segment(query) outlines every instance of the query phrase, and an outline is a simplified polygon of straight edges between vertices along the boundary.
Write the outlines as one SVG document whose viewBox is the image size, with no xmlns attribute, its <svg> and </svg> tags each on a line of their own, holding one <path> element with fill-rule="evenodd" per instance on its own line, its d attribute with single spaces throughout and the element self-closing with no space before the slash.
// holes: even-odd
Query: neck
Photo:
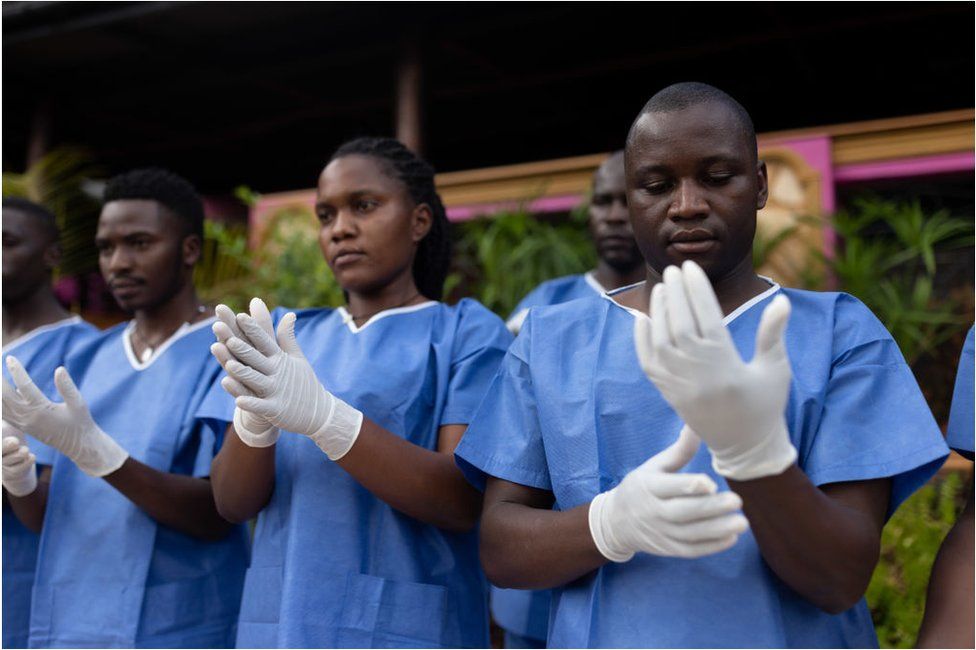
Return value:
<svg viewBox="0 0 976 650">
<path fill-rule="evenodd" d="M 750 255 L 718 280 L 712 279 L 712 285 L 723 313 L 727 315 L 746 302 L 769 288 L 769 284 L 755 273 Z M 648 313 L 650 294 L 652 287 L 661 281 L 661 274 L 648 266 L 646 273 L 646 282 L 635 290 L 622 293 L 614 300 L 623 305 Z"/>
<path fill-rule="evenodd" d="M 9 302 L 4 301 L 2 305 L 3 323 L 2 329 L 3 343 L 14 340 L 38 327 L 62 320 L 71 316 L 71 313 L 64 309 L 55 297 L 50 285 L 44 285 L 22 299 Z"/>
<path fill-rule="evenodd" d="M 608 291 L 633 284 L 639 282 L 645 278 L 645 271 L 644 266 L 641 262 L 631 268 L 621 270 L 610 265 L 601 258 L 593 272 L 595 279 Z"/>
<path fill-rule="evenodd" d="M 420 295 L 411 273 L 408 272 L 375 291 L 369 292 L 348 292 L 348 310 L 355 320 L 365 319 L 375 314 L 388 309 L 418 304 L 427 300 L 424 296 Z"/>
<path fill-rule="evenodd" d="M 197 297 L 192 283 L 188 282 L 182 289 L 165 301 L 150 308 L 135 311 L 134 319 L 140 335 L 151 341 L 169 336 L 185 323 L 193 323 L 204 317 L 205 313 L 200 310 L 201 304 Z"/>
</svg>

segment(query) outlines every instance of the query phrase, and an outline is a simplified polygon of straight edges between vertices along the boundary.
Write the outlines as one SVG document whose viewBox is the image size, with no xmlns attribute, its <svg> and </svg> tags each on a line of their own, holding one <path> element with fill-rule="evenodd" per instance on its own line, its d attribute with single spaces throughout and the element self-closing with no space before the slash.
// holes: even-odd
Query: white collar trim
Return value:
<svg viewBox="0 0 976 650">
<path fill-rule="evenodd" d="M 361 326 L 356 326 L 351 315 L 344 306 L 340 306 L 337 310 L 343 321 L 353 334 L 357 334 L 371 324 L 386 317 L 400 314 L 413 312 L 436 305 L 437 301 L 430 300 L 425 302 L 409 306 L 389 309 L 381 311 L 373 315 Z"/>
<path fill-rule="evenodd" d="M 589 286 L 600 295 L 606 294 L 609 291 L 598 282 L 593 271 L 589 271 L 584 274 L 584 279 Z"/>
<path fill-rule="evenodd" d="M 1 354 L 6 354 L 29 340 L 42 333 L 49 331 L 68 325 L 82 322 L 82 317 L 75 315 L 67 318 L 40 326 L 33 329 L 10 342 L 2 346 Z"/>
<path fill-rule="evenodd" d="M 728 314 L 723 319 L 723 324 L 727 326 L 738 317 L 749 310 L 755 305 L 782 289 L 781 286 L 769 277 L 756 274 L 761 278 L 766 281 L 771 285 L 768 289 L 747 301 Z M 643 281 L 638 283 L 621 288 L 610 293 L 601 296 L 608 300 L 614 305 L 630 313 L 636 317 L 638 316 L 646 318 L 650 318 L 639 310 L 624 306 L 615 301 L 612 296 L 625 290 L 638 286 L 647 281 Z"/>
<path fill-rule="evenodd" d="M 123 346 L 127 359 L 132 367 L 138 371 L 144 370 L 154 363 L 171 345 L 184 336 L 193 332 L 216 321 L 216 317 L 212 316 L 202 321 L 192 324 L 184 322 L 170 337 L 154 349 L 152 356 L 144 362 L 140 361 L 134 352 L 131 340 L 131 336 L 135 326 L 135 320 L 130 321 L 123 332 Z"/>
</svg>

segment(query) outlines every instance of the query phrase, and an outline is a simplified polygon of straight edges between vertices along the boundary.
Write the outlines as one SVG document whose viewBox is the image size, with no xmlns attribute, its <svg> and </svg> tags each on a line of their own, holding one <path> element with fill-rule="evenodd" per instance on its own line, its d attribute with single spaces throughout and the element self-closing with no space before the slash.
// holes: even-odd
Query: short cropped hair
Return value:
<svg viewBox="0 0 976 650">
<path fill-rule="evenodd" d="M 153 200 L 164 206 L 175 216 L 184 222 L 186 235 L 203 236 L 204 209 L 202 200 L 190 182 L 175 173 L 159 168 L 144 168 L 130 171 L 114 177 L 107 182 L 103 198 L 105 203 L 118 200 Z"/>
</svg>

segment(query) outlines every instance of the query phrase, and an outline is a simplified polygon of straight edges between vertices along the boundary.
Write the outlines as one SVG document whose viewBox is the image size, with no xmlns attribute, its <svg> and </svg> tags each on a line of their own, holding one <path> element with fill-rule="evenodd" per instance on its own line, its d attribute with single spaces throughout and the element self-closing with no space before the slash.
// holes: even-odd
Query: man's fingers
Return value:
<svg viewBox="0 0 976 650">
<path fill-rule="evenodd" d="M 227 350 L 240 362 L 253 368 L 262 374 L 269 375 L 274 371 L 275 366 L 274 362 L 241 339 L 232 336 L 226 343 Z"/>
<path fill-rule="evenodd" d="M 21 441 L 17 438 L 13 436 L 9 436 L 2 439 L 2 453 L 4 457 L 15 452 L 21 447 Z"/>
<path fill-rule="evenodd" d="M 682 277 L 687 296 L 700 333 L 704 336 L 708 336 L 714 332 L 724 329 L 723 313 L 710 281 L 701 267 L 693 261 L 689 260 L 682 265 Z"/>
<path fill-rule="evenodd" d="M 640 365 L 645 374 L 652 373 L 654 354 L 652 343 L 652 324 L 650 319 L 640 314 L 635 316 L 634 327 L 634 341 L 636 354 Z"/>
<path fill-rule="evenodd" d="M 47 401 L 47 399 L 33 381 L 23 366 L 16 357 L 10 355 L 6 360 L 8 369 L 18 392 L 29 401 L 34 402 L 38 402 Z"/>
<path fill-rule="evenodd" d="M 77 387 L 67 370 L 64 366 L 60 366 L 55 371 L 54 379 L 56 388 L 63 400 L 69 407 L 78 408 L 88 408 Z"/>
<path fill-rule="evenodd" d="M 715 494 L 692 496 L 680 496 L 667 499 L 661 502 L 663 517 L 668 521 L 682 524 L 697 521 L 706 520 L 725 515 L 731 514 L 741 509 L 742 505 L 742 500 L 736 493 L 728 491 Z"/>
<path fill-rule="evenodd" d="M 687 465 L 696 455 L 700 446 L 700 439 L 688 426 L 684 426 L 679 433 L 678 437 L 674 443 L 651 458 L 647 464 L 664 472 L 676 472 Z"/>
<path fill-rule="evenodd" d="M 237 397 L 234 404 L 242 410 L 252 413 L 268 420 L 274 416 L 274 409 L 266 400 L 256 397 L 245 397 Z"/>
<path fill-rule="evenodd" d="M 763 311 L 756 335 L 756 355 L 762 355 L 772 351 L 783 344 L 783 337 L 791 311 L 791 305 L 789 300 L 783 293 L 776 295 L 767 307 Z"/>
<path fill-rule="evenodd" d="M 673 538 L 686 543 L 697 543 L 722 540 L 732 536 L 736 536 L 748 530 L 748 522 L 742 514 L 730 514 L 701 521 L 691 522 L 673 526 L 670 532 Z"/>
<path fill-rule="evenodd" d="M 719 540 L 713 540 L 695 543 L 688 543 L 684 545 L 683 549 L 682 557 L 691 559 L 711 555 L 728 549 L 735 545 L 738 539 L 738 535 L 731 535 Z"/>
<path fill-rule="evenodd" d="M 711 478 L 704 474 L 680 473 L 658 473 L 651 482 L 649 482 L 647 488 L 656 498 L 667 499 L 680 496 L 689 496 L 714 494 L 717 490 L 717 486 Z"/>
<path fill-rule="evenodd" d="M 699 336 L 697 328 L 686 293 L 682 273 L 676 266 L 668 266 L 663 273 L 663 280 L 666 291 L 667 317 L 671 338 L 677 346 L 681 347 L 689 341 L 693 340 Z"/>
</svg>

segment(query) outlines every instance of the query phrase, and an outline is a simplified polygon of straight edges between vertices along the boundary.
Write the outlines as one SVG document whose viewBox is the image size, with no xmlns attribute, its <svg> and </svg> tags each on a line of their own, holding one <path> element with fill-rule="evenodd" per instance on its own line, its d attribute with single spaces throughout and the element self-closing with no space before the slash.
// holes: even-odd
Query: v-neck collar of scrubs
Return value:
<svg viewBox="0 0 976 650">
<path fill-rule="evenodd" d="M 770 284 L 768 289 L 750 299 L 725 316 L 724 317 L 722 323 L 727 326 L 738 317 L 749 310 L 754 306 L 780 290 L 781 286 L 769 277 L 760 275 L 758 276 Z M 647 282 L 643 281 L 630 285 L 605 293 L 601 297 L 608 300 L 617 307 L 628 312 L 635 317 L 651 318 L 638 310 L 620 304 L 612 297 L 622 292 L 638 286 Z"/>
<path fill-rule="evenodd" d="M 74 315 L 73 316 L 36 327 L 28 332 L 2 346 L 1 353 L 6 354 L 31 339 L 40 334 L 65 326 L 82 322 L 81 316 Z"/>
<path fill-rule="evenodd" d="M 438 304 L 437 301 L 430 300 L 416 305 L 388 309 L 379 312 L 370 317 L 367 321 L 360 326 L 356 326 L 351 315 L 344 306 L 340 306 L 337 310 L 343 321 L 353 334 L 357 334 L 373 323 L 383 318 L 390 316 L 417 311 Z"/>
<path fill-rule="evenodd" d="M 139 360 L 132 345 L 131 337 L 135 327 L 135 320 L 130 321 L 123 332 L 123 346 L 127 359 L 134 370 L 140 371 L 149 367 L 160 357 L 165 350 L 182 337 L 216 321 L 217 317 L 213 316 L 193 324 L 185 322 L 170 337 L 154 348 L 153 353 L 145 362 Z"/>
<path fill-rule="evenodd" d="M 608 290 L 596 279 L 594 271 L 588 271 L 583 276 L 586 283 L 599 295 L 603 295 L 608 293 Z"/>
</svg>

